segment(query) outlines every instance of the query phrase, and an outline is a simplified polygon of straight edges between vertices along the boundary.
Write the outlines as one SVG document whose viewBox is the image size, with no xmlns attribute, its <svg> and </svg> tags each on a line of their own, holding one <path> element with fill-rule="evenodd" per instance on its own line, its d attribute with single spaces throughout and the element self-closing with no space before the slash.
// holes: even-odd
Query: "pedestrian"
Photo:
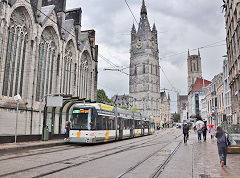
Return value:
<svg viewBox="0 0 240 178">
<path fill-rule="evenodd" d="M 197 127 L 198 141 L 202 141 L 201 140 L 202 129 L 200 125 L 197 126 Z"/>
<path fill-rule="evenodd" d="M 67 140 L 69 137 L 70 126 L 70 122 L 68 121 L 66 121 L 65 128 L 65 139 L 63 140 Z"/>
<path fill-rule="evenodd" d="M 228 145 L 230 145 L 229 138 L 228 132 L 227 134 L 225 131 L 221 128 L 223 127 L 218 126 L 217 129 L 216 136 L 217 140 L 218 154 L 219 152 L 220 163 L 221 167 L 226 166 L 227 149 Z"/>
<path fill-rule="evenodd" d="M 213 139 L 215 134 L 215 130 L 212 125 L 209 129 L 209 132 L 211 136 L 211 139 Z"/>
<path fill-rule="evenodd" d="M 195 124 L 193 128 L 194 132 L 196 132 L 197 128 Z"/>
<path fill-rule="evenodd" d="M 203 138 L 204 141 L 206 141 L 207 130 L 208 130 L 206 125 L 204 124 L 202 128 Z"/>
<path fill-rule="evenodd" d="M 184 141 L 184 143 L 186 143 L 189 136 L 189 127 L 187 123 L 185 123 L 183 127 Z"/>
</svg>

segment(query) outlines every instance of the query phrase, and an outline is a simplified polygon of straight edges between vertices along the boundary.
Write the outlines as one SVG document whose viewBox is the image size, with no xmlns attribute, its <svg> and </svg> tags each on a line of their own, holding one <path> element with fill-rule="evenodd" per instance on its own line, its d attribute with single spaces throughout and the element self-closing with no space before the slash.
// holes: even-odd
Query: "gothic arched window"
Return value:
<svg viewBox="0 0 240 178">
<path fill-rule="evenodd" d="M 70 40 L 67 44 L 66 46 L 64 59 L 63 68 L 64 66 L 63 75 L 63 93 L 68 94 L 72 94 L 71 91 L 73 86 L 75 86 L 76 80 L 76 67 L 75 62 L 74 62 L 76 57 L 75 56 L 75 50 L 74 45 L 72 40 Z"/>
<path fill-rule="evenodd" d="M 88 96 L 88 92 L 86 91 L 91 91 L 88 88 L 88 84 L 91 84 L 91 79 L 90 81 L 88 80 L 89 78 L 90 73 L 89 75 L 90 64 L 91 66 L 90 61 L 90 56 L 88 52 L 86 51 L 84 51 L 81 58 L 80 73 L 80 85 L 79 89 L 80 87 L 79 96 L 82 98 L 87 98 Z"/>
<path fill-rule="evenodd" d="M 8 33 L 7 50 L 5 64 L 3 83 L 3 95 L 11 97 L 17 94 L 23 95 L 22 94 L 23 83 L 24 77 L 24 66 L 26 54 L 26 47 L 27 49 L 29 30 L 31 25 L 29 24 L 30 22 L 29 16 L 24 7 L 18 7 L 18 8 L 14 10 L 11 16 L 10 20 L 10 24 L 8 29 Z"/>
<path fill-rule="evenodd" d="M 56 50 L 57 46 L 56 41 L 56 33 L 53 29 L 52 27 L 46 27 L 43 32 L 41 37 L 41 41 L 39 45 L 39 56 L 37 72 L 37 76 L 36 95 L 36 101 L 38 101 L 46 95 L 52 93 L 53 87 L 52 85 L 53 81 L 54 61 L 56 57 Z"/>
</svg>

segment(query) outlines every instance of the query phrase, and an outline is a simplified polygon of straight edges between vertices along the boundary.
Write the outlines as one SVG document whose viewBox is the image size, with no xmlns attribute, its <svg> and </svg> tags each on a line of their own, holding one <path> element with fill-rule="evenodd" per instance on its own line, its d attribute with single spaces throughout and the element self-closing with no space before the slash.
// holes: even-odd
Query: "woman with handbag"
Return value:
<svg viewBox="0 0 240 178">
<path fill-rule="evenodd" d="M 221 167 L 226 166 L 227 149 L 228 145 L 230 144 L 229 139 L 228 133 L 225 132 L 222 128 L 223 127 L 218 126 L 217 129 L 216 136 L 217 140 L 217 144 L 218 150 L 220 161 Z"/>
</svg>

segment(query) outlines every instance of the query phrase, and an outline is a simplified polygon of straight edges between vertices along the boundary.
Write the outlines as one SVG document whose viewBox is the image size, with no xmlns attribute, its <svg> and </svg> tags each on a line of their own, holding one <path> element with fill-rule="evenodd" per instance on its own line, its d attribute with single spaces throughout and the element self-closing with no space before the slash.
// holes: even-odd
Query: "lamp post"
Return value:
<svg viewBox="0 0 240 178">
<path fill-rule="evenodd" d="M 22 97 L 18 94 L 19 95 L 14 96 L 14 99 L 17 103 L 17 109 L 16 107 L 17 111 L 16 116 L 15 131 L 15 144 L 17 141 L 17 134 L 18 120 L 18 115 L 19 105 L 19 101 L 21 98 Z"/>
</svg>

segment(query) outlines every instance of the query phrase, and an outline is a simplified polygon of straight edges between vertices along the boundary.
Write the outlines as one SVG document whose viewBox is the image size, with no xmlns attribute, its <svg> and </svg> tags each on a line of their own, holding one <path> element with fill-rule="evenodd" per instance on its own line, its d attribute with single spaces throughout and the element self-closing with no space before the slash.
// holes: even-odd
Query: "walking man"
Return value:
<svg viewBox="0 0 240 178">
<path fill-rule="evenodd" d="M 186 143 L 189 135 L 189 127 L 187 123 L 185 123 L 183 127 L 184 141 L 184 143 Z"/>
<path fill-rule="evenodd" d="M 202 128 L 203 138 L 204 141 L 206 141 L 207 130 L 207 126 L 204 124 Z"/>
<path fill-rule="evenodd" d="M 197 126 L 197 127 L 198 141 L 202 141 L 201 140 L 202 129 L 200 125 Z"/>
</svg>

